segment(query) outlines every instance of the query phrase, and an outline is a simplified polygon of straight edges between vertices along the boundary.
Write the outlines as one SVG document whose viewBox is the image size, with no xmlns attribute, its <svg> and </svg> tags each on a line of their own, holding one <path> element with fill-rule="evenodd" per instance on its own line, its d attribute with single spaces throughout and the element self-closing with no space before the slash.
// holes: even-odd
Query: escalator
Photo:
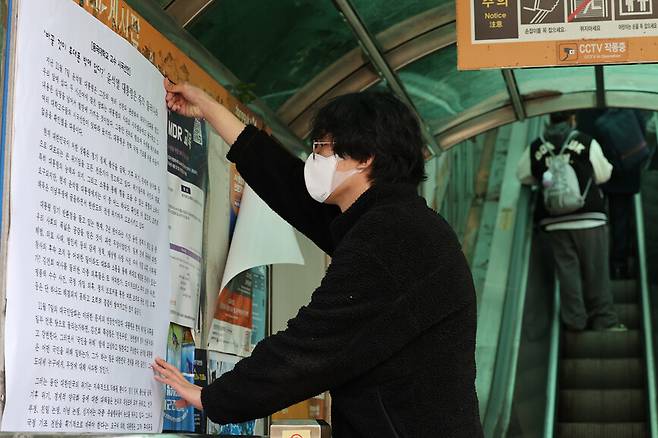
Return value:
<svg viewBox="0 0 658 438">
<path fill-rule="evenodd" d="M 524 287 L 509 287 L 516 294 L 509 301 L 510 306 L 522 296 L 522 316 L 506 311 L 502 318 L 522 334 L 516 343 L 509 343 L 516 353 L 498 360 L 496 370 L 516 367 L 512 378 L 495 380 L 491 400 L 501 399 L 500 406 L 485 412 L 483 425 L 490 421 L 495 427 L 485 427 L 485 437 L 523 438 L 528 437 L 559 438 L 639 438 L 658 436 L 658 406 L 651 305 L 646 262 L 645 236 L 641 197 L 637 194 L 634 200 L 635 216 L 635 278 L 611 283 L 615 307 L 621 323 L 627 326 L 628 331 L 599 331 L 569 332 L 561 329 L 559 292 L 549 244 L 545 235 L 534 230 L 529 236 L 519 233 L 519 240 L 529 240 L 530 250 L 516 252 L 528 261 L 524 268 L 517 268 L 519 272 L 527 272 L 527 280 L 520 282 Z M 508 399 L 497 397 L 502 388 L 507 388 L 512 395 Z M 507 344 L 500 342 L 499 350 Z M 503 331 L 505 337 L 513 337 Z"/>
<path fill-rule="evenodd" d="M 555 399 L 549 402 L 555 405 L 555 436 L 562 438 L 598 437 L 603 438 L 645 438 L 656 432 L 656 386 L 653 353 L 652 331 L 646 270 L 641 200 L 638 194 L 635 199 L 637 240 L 639 268 L 636 279 L 611 282 L 615 305 L 621 323 L 627 325 L 628 331 L 608 331 L 562 332 L 559 336 L 559 360 L 552 365 L 557 368 L 557 379 Z"/>
<path fill-rule="evenodd" d="M 640 438 L 649 436 L 647 422 L 647 388 L 643 329 L 640 297 L 638 281 L 627 281 L 613 281 L 612 286 L 615 306 L 621 322 L 629 328 L 627 332 L 587 331 L 578 333 L 563 331 L 559 371 L 557 421 L 557 437 L 574 438 L 589 437 Z"/>
</svg>

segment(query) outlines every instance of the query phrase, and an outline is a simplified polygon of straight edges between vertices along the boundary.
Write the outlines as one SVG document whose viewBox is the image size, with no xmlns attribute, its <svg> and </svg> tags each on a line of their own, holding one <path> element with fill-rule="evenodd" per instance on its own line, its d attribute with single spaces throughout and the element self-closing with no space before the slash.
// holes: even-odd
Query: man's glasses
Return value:
<svg viewBox="0 0 658 438">
<path fill-rule="evenodd" d="M 325 146 L 330 146 L 333 148 L 334 144 L 335 146 L 335 141 L 327 141 L 313 140 L 312 143 L 312 148 L 313 158 L 315 158 L 316 152 L 316 150 L 321 148 Z"/>
</svg>

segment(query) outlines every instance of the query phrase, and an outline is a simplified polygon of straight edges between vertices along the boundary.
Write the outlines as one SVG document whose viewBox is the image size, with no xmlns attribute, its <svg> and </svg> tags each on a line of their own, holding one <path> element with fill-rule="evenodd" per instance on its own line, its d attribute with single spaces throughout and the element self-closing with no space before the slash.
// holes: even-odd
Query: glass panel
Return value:
<svg viewBox="0 0 658 438">
<path fill-rule="evenodd" d="M 189 29 L 196 38 L 257 95 L 275 110 L 311 79 L 350 50 L 358 46 L 351 30 L 343 21 L 332 2 L 312 0 L 246 2 L 242 0 L 216 0 Z"/>
<path fill-rule="evenodd" d="M 626 65 L 608 66 L 604 67 L 605 87 L 608 90 L 639 91 L 658 92 L 658 65 L 652 64 L 647 64 L 643 65 Z"/>
<path fill-rule="evenodd" d="M 398 0 L 394 1 L 386 0 L 353 0 L 354 6 L 372 34 L 376 34 L 392 26 L 401 21 L 419 14 L 433 8 L 447 4 L 454 4 L 454 0 Z"/>
<path fill-rule="evenodd" d="M 525 95 L 538 92 L 549 91 L 568 93 L 580 91 L 592 91 L 596 90 L 595 81 L 594 67 L 590 66 L 585 66 L 581 67 L 557 67 L 526 69 L 519 69 L 515 70 L 515 74 L 521 95 Z"/>
<path fill-rule="evenodd" d="M 457 60 L 456 46 L 452 45 L 413 63 L 399 71 L 399 75 L 413 101 L 421 115 L 432 128 L 437 128 L 442 123 L 456 116 L 462 112 L 476 105 L 487 101 L 489 108 L 503 106 L 509 99 L 505 84 L 500 70 L 460 71 L 456 70 Z"/>
</svg>

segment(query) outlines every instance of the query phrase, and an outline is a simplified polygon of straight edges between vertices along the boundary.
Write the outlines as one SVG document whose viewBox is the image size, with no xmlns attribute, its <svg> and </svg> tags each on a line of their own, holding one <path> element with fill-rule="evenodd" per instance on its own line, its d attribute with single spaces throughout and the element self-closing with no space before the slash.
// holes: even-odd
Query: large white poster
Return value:
<svg viewBox="0 0 658 438">
<path fill-rule="evenodd" d="M 139 52 L 70 0 L 21 0 L 19 4 L 10 192 L 11 204 L 7 283 L 6 354 L 7 399 L 1 429 L 12 431 L 94 432 L 157 432 L 162 424 L 162 387 L 154 382 L 149 366 L 156 354 L 164 357 L 169 313 L 170 278 L 168 264 L 166 112 L 161 75 Z"/>
</svg>

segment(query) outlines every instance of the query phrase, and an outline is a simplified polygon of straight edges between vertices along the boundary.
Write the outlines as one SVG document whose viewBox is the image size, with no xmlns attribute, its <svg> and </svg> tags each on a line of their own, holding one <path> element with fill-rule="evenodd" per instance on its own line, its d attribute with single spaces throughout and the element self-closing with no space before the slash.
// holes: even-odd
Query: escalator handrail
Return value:
<svg viewBox="0 0 658 438">
<path fill-rule="evenodd" d="M 510 278 L 509 287 L 510 297 L 514 297 L 514 291 L 519 290 L 511 318 L 515 322 L 511 327 L 512 339 L 512 344 L 509 352 L 510 356 L 507 383 L 507 391 L 502 409 L 501 430 L 501 436 L 507 436 L 511 414 L 517 375 L 518 359 L 523 327 L 523 320 L 528 283 L 529 263 L 532 241 L 534 208 L 536 197 L 529 187 L 523 187 L 518 203 L 525 203 L 526 207 L 519 209 L 519 216 L 523 215 L 527 220 L 518 222 L 517 234 L 518 238 L 513 250 L 515 255 L 510 266 L 510 270 L 515 271 L 519 274 Z"/>
<path fill-rule="evenodd" d="M 650 436 L 656 436 L 658 433 L 658 416 L 656 398 L 656 382 L 651 312 L 649 288 L 647 272 L 644 221 L 641 195 L 639 193 L 634 196 L 634 204 L 636 225 L 638 258 L 639 263 L 640 277 L 639 281 L 640 287 L 642 310 L 642 316 L 644 336 L 646 380 L 647 390 L 647 397 L 649 413 L 649 428 Z"/>
<path fill-rule="evenodd" d="M 502 316 L 501 333 L 496 356 L 489 403 L 482 420 L 485 437 L 506 436 L 511 414 L 521 334 L 526 293 L 531 240 L 534 197 L 529 187 L 523 185 L 519 195 L 517 217 L 515 224 L 515 237 L 511 251 L 512 257 L 509 267 L 510 274 L 506 287 L 506 296 Z"/>
<path fill-rule="evenodd" d="M 560 318 L 560 306 L 559 281 L 555 277 L 555 284 L 553 304 L 553 309 L 551 321 L 551 328 L 548 367 L 546 391 L 546 396 L 544 432 L 544 438 L 554 438 L 554 429 L 556 417 L 557 397 L 558 372 L 560 345 L 560 333 L 561 329 Z"/>
</svg>

